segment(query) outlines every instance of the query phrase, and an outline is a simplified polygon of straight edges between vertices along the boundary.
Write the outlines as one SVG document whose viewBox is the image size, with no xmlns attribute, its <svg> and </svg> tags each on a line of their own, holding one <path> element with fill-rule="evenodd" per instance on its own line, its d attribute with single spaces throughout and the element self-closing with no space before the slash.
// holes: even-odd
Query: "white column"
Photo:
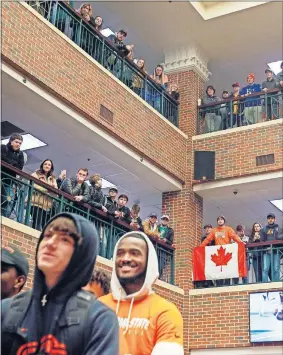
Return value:
<svg viewBox="0 0 283 355">
<path fill-rule="evenodd" d="M 207 67 L 209 59 L 202 48 L 198 45 L 196 43 L 192 43 L 190 46 L 184 47 L 179 48 L 175 50 L 165 50 L 165 60 L 164 67 L 166 74 L 170 74 L 176 72 L 192 70 L 194 71 L 207 82 L 210 73 Z"/>
</svg>

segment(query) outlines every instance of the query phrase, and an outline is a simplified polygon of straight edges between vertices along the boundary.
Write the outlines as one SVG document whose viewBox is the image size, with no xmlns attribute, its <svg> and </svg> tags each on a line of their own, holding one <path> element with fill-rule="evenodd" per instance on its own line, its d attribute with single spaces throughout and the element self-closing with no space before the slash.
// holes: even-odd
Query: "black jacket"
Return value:
<svg viewBox="0 0 283 355">
<path fill-rule="evenodd" d="M 128 207 L 124 206 L 120 207 L 118 205 L 117 211 L 121 212 L 123 213 L 123 217 L 120 217 L 120 220 L 124 221 L 124 222 L 129 224 L 131 223 L 130 210 Z"/>
<path fill-rule="evenodd" d="M 100 209 L 102 209 L 103 203 L 103 194 L 102 190 L 94 185 L 93 185 L 89 187 L 89 195 L 88 204 L 95 208 Z"/>
<path fill-rule="evenodd" d="M 170 227 L 169 226 L 163 237 L 165 240 L 166 238 L 166 243 L 170 245 L 174 244 L 173 243 L 174 237 L 174 230 Z M 159 225 L 158 228 L 159 231 L 159 227 L 162 225 Z"/>
<path fill-rule="evenodd" d="M 73 178 L 66 178 L 61 185 L 61 187 L 60 189 L 64 192 L 72 196 L 83 196 L 83 202 L 87 202 L 89 199 L 89 187 L 87 183 L 85 182 L 82 183 L 84 184 L 78 184 L 76 177 L 71 177 Z"/>
<path fill-rule="evenodd" d="M 119 349 L 118 343 L 119 333 L 117 318 L 114 312 L 97 300 L 93 299 L 86 317 L 83 328 L 83 336 L 69 336 L 68 329 L 78 326 L 78 319 L 63 317 L 65 306 L 70 298 L 84 286 L 87 284 L 91 277 L 94 267 L 98 251 L 99 240 L 97 232 L 94 226 L 84 218 L 78 215 L 67 213 L 62 213 L 61 216 L 71 218 L 75 223 L 79 233 L 82 238 L 82 243 L 76 245 L 71 259 L 59 282 L 50 290 L 47 289 L 43 273 L 35 266 L 34 282 L 31 297 L 31 301 L 19 327 L 11 333 L 2 333 L 2 354 L 11 355 L 20 354 L 18 344 L 12 354 L 10 353 L 11 343 L 15 343 L 16 335 L 20 329 L 26 329 L 24 333 L 26 340 L 21 336 L 22 344 L 26 342 L 26 348 L 31 348 L 35 345 L 32 342 L 42 347 L 41 351 L 34 351 L 33 354 L 55 354 L 56 343 L 67 346 L 65 352 L 61 349 L 60 354 L 73 355 L 118 355 Z M 2 326 L 9 309 L 12 298 L 2 301 Z M 43 238 L 44 230 L 39 239 L 37 247 L 38 253 L 38 247 Z M 46 348 L 48 341 L 49 337 L 49 346 L 53 345 L 53 351 Z M 47 301 L 43 307 L 42 303 L 43 295 Z M 22 349 L 21 355 L 26 352 Z"/>
<path fill-rule="evenodd" d="M 22 151 L 14 151 L 10 143 L 6 144 L 8 145 L 1 144 L 1 159 L 5 162 L 9 164 L 18 169 L 22 170 L 24 166 L 24 156 Z M 12 176 L 16 176 L 16 174 L 7 169 L 3 167 L 2 168 L 2 172 L 4 172 Z"/>
<path fill-rule="evenodd" d="M 107 208 L 108 212 L 109 215 L 114 216 L 116 210 L 117 212 L 118 208 L 118 205 L 116 200 L 112 200 L 110 196 L 106 195 L 105 194 L 103 202 L 103 206 L 105 206 Z"/>
<path fill-rule="evenodd" d="M 126 57 L 129 53 L 129 51 L 126 47 L 126 46 L 123 42 L 118 40 L 116 36 L 117 35 L 111 34 L 108 38 L 108 40 L 112 42 L 114 46 L 118 49 L 121 55 Z"/>
</svg>

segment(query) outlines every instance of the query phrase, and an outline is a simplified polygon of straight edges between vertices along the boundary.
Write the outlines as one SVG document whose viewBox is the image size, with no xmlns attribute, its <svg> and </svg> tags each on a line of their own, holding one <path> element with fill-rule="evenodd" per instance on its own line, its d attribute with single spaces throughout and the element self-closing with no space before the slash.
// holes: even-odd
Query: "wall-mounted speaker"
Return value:
<svg viewBox="0 0 283 355">
<path fill-rule="evenodd" d="M 194 180 L 214 180 L 215 178 L 215 152 L 213 151 L 195 151 L 194 154 Z"/>
</svg>

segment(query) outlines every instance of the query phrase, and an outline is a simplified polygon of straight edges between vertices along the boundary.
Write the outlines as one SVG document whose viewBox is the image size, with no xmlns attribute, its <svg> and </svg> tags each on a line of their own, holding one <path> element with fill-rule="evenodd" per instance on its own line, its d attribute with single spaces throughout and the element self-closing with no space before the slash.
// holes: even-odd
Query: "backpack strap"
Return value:
<svg viewBox="0 0 283 355">
<path fill-rule="evenodd" d="M 69 299 L 66 306 L 63 314 L 60 318 L 59 323 L 59 331 L 62 331 L 63 328 L 67 328 L 67 339 L 66 344 L 72 348 L 70 345 L 72 343 L 72 339 L 80 339 L 84 340 L 86 335 L 85 329 L 84 327 L 87 320 L 89 311 L 91 306 L 96 299 L 94 295 L 84 290 L 80 290 Z M 84 345 L 85 347 L 85 340 Z"/>
<path fill-rule="evenodd" d="M 18 295 L 14 296 L 11 303 L 9 308 L 6 311 L 5 317 L 2 326 L 2 331 L 10 331 L 8 332 L 16 331 L 20 326 L 28 308 L 31 300 L 31 291 L 27 291 L 25 292 L 19 293 Z"/>
<path fill-rule="evenodd" d="M 17 294 L 19 295 L 14 296 L 9 306 L 7 306 L 4 319 L 2 323 L 2 333 L 9 333 L 17 336 L 12 338 L 14 339 L 11 346 L 8 346 L 10 351 L 9 354 L 15 354 L 18 348 L 19 342 L 24 343 L 27 339 L 27 334 L 21 330 L 21 325 L 28 308 L 31 301 L 31 291 L 27 291 Z M 4 347 L 3 342 L 2 345 Z"/>
</svg>

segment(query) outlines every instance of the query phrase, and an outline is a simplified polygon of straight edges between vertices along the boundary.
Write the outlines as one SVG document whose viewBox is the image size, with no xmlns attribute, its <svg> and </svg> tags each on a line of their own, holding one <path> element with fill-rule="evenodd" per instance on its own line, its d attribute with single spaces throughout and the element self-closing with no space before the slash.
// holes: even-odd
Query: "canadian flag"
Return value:
<svg viewBox="0 0 283 355">
<path fill-rule="evenodd" d="M 233 244 L 210 246 L 205 247 L 201 246 L 194 248 L 193 255 L 193 277 L 194 281 L 227 279 L 231 278 L 246 277 L 247 275 L 246 255 L 244 243 L 239 244 L 234 242 Z"/>
</svg>

